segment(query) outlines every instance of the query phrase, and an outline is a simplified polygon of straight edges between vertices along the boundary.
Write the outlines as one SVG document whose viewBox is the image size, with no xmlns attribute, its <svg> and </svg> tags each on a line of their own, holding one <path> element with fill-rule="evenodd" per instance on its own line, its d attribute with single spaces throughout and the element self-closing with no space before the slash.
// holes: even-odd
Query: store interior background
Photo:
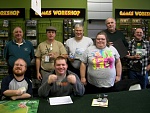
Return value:
<svg viewBox="0 0 150 113">
<path fill-rule="evenodd" d="M 84 23 L 84 35 L 92 38 L 96 38 L 95 37 L 97 33 L 98 32 L 104 29 L 106 29 L 105 23 L 105 19 L 100 19 L 88 20 L 87 9 L 87 1 L 89 0 L 41 0 L 41 8 L 85 8 L 86 10 L 86 15 Z M 0 8 L 25 8 L 25 19 L 13 19 L 7 18 L 5 19 L 10 20 L 11 24 L 11 39 L 13 35 L 12 34 L 13 29 L 17 26 L 21 26 L 25 32 L 26 27 L 25 26 L 25 20 L 31 19 L 30 18 L 30 14 L 31 0 L 1 0 L 0 3 Z M 37 37 L 39 41 L 38 41 L 39 43 L 45 40 L 46 40 L 46 35 L 45 30 L 50 24 L 56 27 L 57 29 L 57 33 L 56 40 L 63 42 L 63 19 L 65 18 L 38 18 L 38 20 L 39 24 L 37 29 L 39 32 L 38 31 L 39 36 Z M 144 1 L 138 0 L 112 0 L 112 17 L 116 18 L 115 17 L 115 9 L 139 9 L 144 10 L 142 9 L 150 10 L 150 0 L 142 0 Z M 0 26 L 5 18 L 0 18 Z M 99 0 L 93 0 L 96 1 L 101 1 Z M 2 79 L 2 75 L 0 78 L 1 79 Z"/>
<path fill-rule="evenodd" d="M 43 8 L 85 8 L 87 12 L 87 2 L 88 0 L 51 0 L 41 0 L 42 9 Z M 144 9 L 149 10 L 150 8 L 149 3 L 150 5 L 150 0 L 142 0 L 144 1 L 138 0 L 112 0 L 112 17 L 115 17 L 115 9 Z M 90 22 L 87 18 L 87 14 L 86 12 L 86 17 L 84 23 L 84 35 L 89 37 L 94 38 L 97 32 L 106 28 L 105 24 L 105 20 L 103 19 L 90 20 Z M 31 4 L 31 0 L 1 0 L 0 3 L 0 8 L 25 8 L 25 20 L 29 19 L 30 18 L 29 15 Z M 47 23 L 43 28 L 42 27 L 44 33 L 40 36 L 39 37 L 39 42 L 40 42 L 46 39 L 45 34 L 44 36 L 45 31 L 44 31 L 47 26 L 48 26 L 49 22 L 47 21 L 52 20 L 50 21 L 55 23 L 59 22 L 61 24 L 57 25 L 59 24 L 54 24 L 54 26 L 56 26 L 58 30 L 57 36 L 56 39 L 62 42 L 63 40 L 62 31 L 63 33 L 63 26 L 62 28 L 63 22 L 63 18 L 53 18 L 51 19 L 41 19 L 41 21 Z M 13 22 L 15 22 L 14 27 L 19 24 L 16 23 L 20 23 L 22 27 L 25 29 L 23 21 L 20 19 L 13 19 Z M 95 1 L 101 1 L 99 0 L 92 0 Z M 11 27 L 11 30 L 13 30 L 13 27 Z M 9 18 L 8 19 L 9 21 Z M 40 28 L 39 29 L 40 31 Z"/>
</svg>

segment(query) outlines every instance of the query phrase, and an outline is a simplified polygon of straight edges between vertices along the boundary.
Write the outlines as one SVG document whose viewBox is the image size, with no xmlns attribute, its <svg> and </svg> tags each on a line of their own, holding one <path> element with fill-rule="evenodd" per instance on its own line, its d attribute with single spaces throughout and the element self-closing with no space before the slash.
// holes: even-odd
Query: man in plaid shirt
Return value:
<svg viewBox="0 0 150 113">
<path fill-rule="evenodd" d="M 129 51 L 129 55 L 127 55 L 127 57 L 129 60 L 129 68 L 130 66 L 129 73 L 129 78 L 132 79 L 136 79 L 140 80 L 142 90 L 143 89 L 145 89 L 148 83 L 148 72 L 150 69 L 150 65 L 148 61 L 149 60 L 150 50 L 150 46 L 149 41 L 145 41 L 143 38 L 143 30 L 141 28 L 137 28 L 134 33 L 134 40 L 133 38 L 130 42 L 129 40 L 129 45 L 128 47 Z"/>
</svg>

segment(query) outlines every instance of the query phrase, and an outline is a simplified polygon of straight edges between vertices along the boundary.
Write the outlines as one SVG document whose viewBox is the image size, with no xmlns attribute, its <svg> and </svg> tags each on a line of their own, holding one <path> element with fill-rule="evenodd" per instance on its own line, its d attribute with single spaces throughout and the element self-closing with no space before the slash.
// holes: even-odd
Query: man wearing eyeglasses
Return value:
<svg viewBox="0 0 150 113">
<path fill-rule="evenodd" d="M 36 58 L 36 64 L 37 78 L 38 80 L 42 80 L 42 84 L 47 80 L 48 76 L 52 71 L 53 69 L 54 71 L 54 59 L 60 55 L 62 55 L 66 57 L 67 57 L 67 53 L 65 48 L 63 44 L 60 42 L 56 40 L 55 41 L 56 33 L 57 29 L 55 27 L 51 26 L 50 26 L 46 28 L 46 32 L 47 40 L 44 40 L 46 41 L 40 43 L 38 46 L 35 54 Z"/>
<path fill-rule="evenodd" d="M 21 58 L 17 59 L 14 63 L 13 72 L 13 74 L 9 74 L 11 75 L 4 77 L 6 78 L 3 78 L 1 85 L 2 99 L 8 98 L 14 100 L 21 99 L 30 98 L 32 95 L 32 84 L 30 80 L 26 77 L 24 75 L 27 69 L 27 65 L 25 61 L 22 59 Z"/>
<path fill-rule="evenodd" d="M 144 40 L 143 37 L 144 36 L 143 31 L 141 28 L 136 28 L 135 32 L 134 33 L 134 40 L 133 38 L 130 42 L 129 40 L 129 48 L 128 46 L 129 51 L 129 55 L 125 56 L 129 59 L 129 64 L 128 64 L 130 68 L 129 69 L 129 78 L 132 79 L 136 79 L 140 80 L 141 85 L 142 89 L 145 89 L 148 83 L 148 72 L 150 69 L 150 65 L 148 61 L 149 60 L 150 52 L 150 48 L 149 41 Z"/>
</svg>

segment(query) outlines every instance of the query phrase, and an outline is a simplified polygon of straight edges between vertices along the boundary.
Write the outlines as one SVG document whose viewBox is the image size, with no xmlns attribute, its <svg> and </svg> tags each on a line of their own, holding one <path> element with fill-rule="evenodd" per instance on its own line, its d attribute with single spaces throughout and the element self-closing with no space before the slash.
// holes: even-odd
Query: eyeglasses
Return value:
<svg viewBox="0 0 150 113">
<path fill-rule="evenodd" d="M 22 67 L 26 65 L 20 64 L 14 64 L 14 66 L 18 66 Z"/>
<path fill-rule="evenodd" d="M 143 32 L 134 32 L 137 34 L 143 34 Z"/>
<path fill-rule="evenodd" d="M 107 39 L 104 38 L 97 38 L 95 39 L 99 41 L 102 40 L 103 41 Z"/>
</svg>

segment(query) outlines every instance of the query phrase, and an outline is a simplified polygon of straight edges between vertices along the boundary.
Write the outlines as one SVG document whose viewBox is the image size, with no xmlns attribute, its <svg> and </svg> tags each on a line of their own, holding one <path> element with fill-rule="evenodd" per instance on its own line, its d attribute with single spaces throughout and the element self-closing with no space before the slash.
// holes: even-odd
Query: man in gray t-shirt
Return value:
<svg viewBox="0 0 150 113">
<path fill-rule="evenodd" d="M 69 65 L 69 70 L 70 70 L 78 75 L 80 75 L 79 71 L 80 65 L 81 61 L 80 63 L 80 58 L 84 52 L 89 46 L 93 45 L 93 42 L 91 38 L 83 36 L 84 32 L 83 27 L 81 24 L 76 24 L 75 27 L 75 37 L 71 38 L 66 41 L 66 48 L 69 56 L 68 60 L 69 58 L 70 67 Z"/>
<path fill-rule="evenodd" d="M 3 100 L 6 97 L 11 99 L 14 100 L 20 99 L 29 98 L 32 96 L 32 84 L 30 80 L 24 76 L 25 73 L 27 69 L 27 65 L 25 61 L 24 60 L 19 58 L 20 59 L 18 59 L 14 62 L 13 73 L 14 74 L 9 74 L 11 75 L 4 77 L 6 78 L 3 78 L 1 86 L 2 98 Z"/>
</svg>

